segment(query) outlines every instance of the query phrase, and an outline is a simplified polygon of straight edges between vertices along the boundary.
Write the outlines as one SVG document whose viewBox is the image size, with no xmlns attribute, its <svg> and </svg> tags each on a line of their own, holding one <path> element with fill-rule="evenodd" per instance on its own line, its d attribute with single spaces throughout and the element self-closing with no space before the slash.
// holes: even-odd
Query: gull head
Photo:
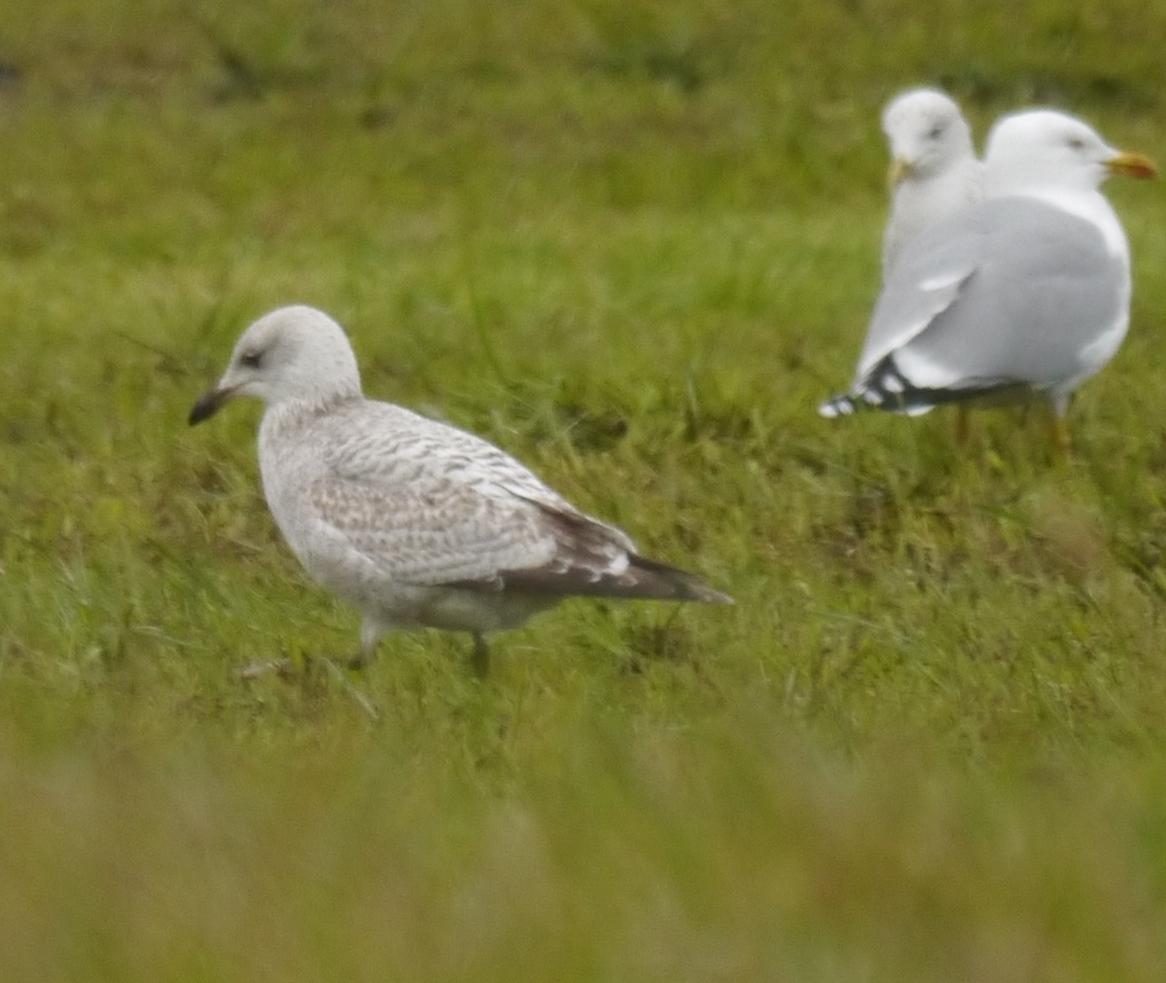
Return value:
<svg viewBox="0 0 1166 983">
<path fill-rule="evenodd" d="M 1082 121 L 1066 114 L 1050 110 L 1031 110 L 1005 116 L 995 124 L 989 136 L 985 161 L 987 177 L 991 193 L 999 195 L 1036 187 L 1096 190 L 1111 173 L 1147 179 L 1156 175 L 1156 168 L 1150 159 L 1141 154 L 1119 150 L 1111 146 L 1093 129 Z"/>
<path fill-rule="evenodd" d="M 898 96 L 887 105 L 882 116 L 883 129 L 889 143 L 892 159 L 889 176 L 892 188 L 906 181 L 926 179 L 942 172 L 953 165 L 974 155 L 970 128 L 956 103 L 942 92 L 932 89 L 912 89 Z"/>
<path fill-rule="evenodd" d="M 356 360 L 343 329 L 328 315 L 311 307 L 296 305 L 277 309 L 258 319 L 245 330 L 236 344 L 226 371 L 215 387 L 199 398 L 190 412 L 189 423 L 194 426 L 213 415 L 228 401 L 238 396 L 257 398 L 269 405 L 296 400 L 314 401 L 360 395 L 360 380 Z"/>
</svg>

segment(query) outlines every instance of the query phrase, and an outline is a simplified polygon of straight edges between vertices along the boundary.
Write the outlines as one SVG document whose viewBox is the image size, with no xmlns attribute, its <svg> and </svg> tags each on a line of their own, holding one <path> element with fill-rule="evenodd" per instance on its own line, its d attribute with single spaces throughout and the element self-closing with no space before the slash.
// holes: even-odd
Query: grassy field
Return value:
<svg viewBox="0 0 1166 983">
<path fill-rule="evenodd" d="M 999 112 L 1038 101 L 1085 115 L 1114 143 L 1166 158 L 1166 9 L 1128 0 L 1014 4 L 880 0 L 495 0 L 206 3 L 50 0 L 5 11 L 0 43 L 0 979 L 37 980 L 1151 981 L 1166 978 L 1166 442 L 1162 323 L 1166 302 L 1166 202 L 1161 185 L 1112 185 L 1136 259 L 1134 317 L 1126 347 L 1074 406 L 1075 459 L 1054 462 L 1039 413 L 984 412 L 958 452 L 949 415 L 821 421 L 813 407 L 848 379 L 876 287 L 886 161 L 876 114 L 898 88 L 940 82 L 964 103 L 980 134 Z M 309 584 L 280 540 L 261 498 L 253 447 L 258 408 L 238 406 L 193 432 L 184 417 L 251 318 L 290 300 L 324 307 L 349 327 L 370 393 L 440 416 L 495 440 L 580 504 L 628 528 L 648 553 L 699 570 L 739 599 L 727 610 L 574 602 L 497 641 L 494 675 L 482 685 L 467 672 L 465 639 L 430 634 L 390 637 L 367 674 L 333 677 L 307 657 L 355 652 L 357 617 Z M 284 655 L 308 666 L 297 678 L 239 681 L 239 666 Z"/>
</svg>

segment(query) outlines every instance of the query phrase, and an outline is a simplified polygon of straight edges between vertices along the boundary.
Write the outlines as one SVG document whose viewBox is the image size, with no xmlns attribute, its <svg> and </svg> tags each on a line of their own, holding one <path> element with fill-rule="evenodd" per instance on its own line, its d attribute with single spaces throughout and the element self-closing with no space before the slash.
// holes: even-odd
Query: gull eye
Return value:
<svg viewBox="0 0 1166 983">
<path fill-rule="evenodd" d="M 1073 136 L 1068 139 L 1068 146 L 1075 151 L 1083 151 L 1086 146 L 1085 141 L 1079 137 Z"/>
<path fill-rule="evenodd" d="M 927 134 L 927 138 L 931 140 L 936 140 L 940 138 L 944 131 L 944 126 L 941 124 L 937 124 L 930 129 Z"/>
<path fill-rule="evenodd" d="M 253 369 L 258 369 L 262 361 L 262 352 L 257 350 L 251 350 L 241 354 L 239 360 L 241 365 Z"/>
</svg>

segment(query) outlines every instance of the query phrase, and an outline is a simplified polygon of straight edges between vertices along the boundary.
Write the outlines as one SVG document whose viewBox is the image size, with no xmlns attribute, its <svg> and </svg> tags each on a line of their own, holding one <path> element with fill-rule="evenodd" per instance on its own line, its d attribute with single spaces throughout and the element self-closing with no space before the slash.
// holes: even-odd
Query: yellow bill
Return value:
<svg viewBox="0 0 1166 983">
<path fill-rule="evenodd" d="M 913 171 L 913 166 L 912 162 L 902 157 L 895 157 L 891 162 L 888 173 L 888 179 L 889 183 L 892 188 L 896 187 L 904 180 L 910 176 Z"/>
<path fill-rule="evenodd" d="M 1142 179 L 1151 178 L 1157 176 L 1157 167 L 1151 159 L 1139 153 L 1121 151 L 1106 161 L 1106 167 L 1110 174 L 1122 175 Z"/>
</svg>

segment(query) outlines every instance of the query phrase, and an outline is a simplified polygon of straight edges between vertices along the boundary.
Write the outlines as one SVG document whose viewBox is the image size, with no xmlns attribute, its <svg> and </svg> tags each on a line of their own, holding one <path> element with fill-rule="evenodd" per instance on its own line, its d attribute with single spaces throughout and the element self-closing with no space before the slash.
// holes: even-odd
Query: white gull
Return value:
<svg viewBox="0 0 1166 983">
<path fill-rule="evenodd" d="M 831 418 L 871 407 L 915 416 L 945 402 L 1012 399 L 1039 392 L 1053 404 L 1055 437 L 1062 450 L 1069 445 L 1064 419 L 1072 392 L 1107 363 L 1123 340 L 1129 320 L 1130 262 L 1125 232 L 1099 186 L 1110 173 L 1147 177 L 1156 172 L 1146 157 L 1114 149 L 1086 124 L 1062 113 L 1036 109 L 999 120 L 990 136 L 985 162 L 988 198 L 959 212 L 916 237 L 896 261 L 875 308 L 850 391 L 822 404 L 820 413 Z"/>
<path fill-rule="evenodd" d="M 883 274 L 885 280 L 896 259 L 912 240 L 927 229 L 981 199 L 984 193 L 983 167 L 974 152 L 971 130 L 959 107 L 949 96 L 935 89 L 919 88 L 904 92 L 888 103 L 881 117 L 891 156 L 889 177 L 892 199 L 883 242 Z"/>
</svg>

